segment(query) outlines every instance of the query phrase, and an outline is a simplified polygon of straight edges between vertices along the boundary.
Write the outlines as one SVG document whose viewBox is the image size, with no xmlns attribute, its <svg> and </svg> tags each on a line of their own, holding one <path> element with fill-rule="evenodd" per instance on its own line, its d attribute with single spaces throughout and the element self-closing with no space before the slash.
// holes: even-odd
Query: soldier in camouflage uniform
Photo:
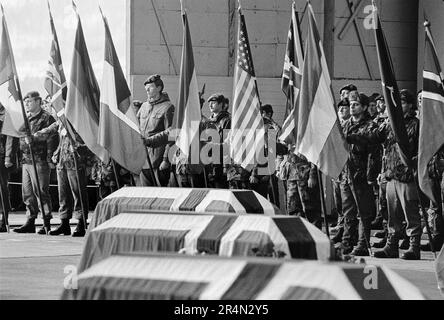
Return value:
<svg viewBox="0 0 444 320">
<path fill-rule="evenodd" d="M 7 136 L 1 133 L 4 119 L 4 108 L 0 103 L 0 190 L 1 194 L 0 201 L 0 232 L 7 232 L 6 224 L 7 225 L 8 214 L 10 209 L 9 204 L 9 191 L 8 187 L 9 173 L 13 168 L 16 161 L 17 152 L 18 148 L 18 139 L 10 136 Z"/>
<path fill-rule="evenodd" d="M 320 193 L 319 186 L 317 182 L 317 170 L 315 166 L 307 161 L 307 159 L 301 154 L 295 155 L 292 149 L 288 154 L 286 159 L 283 164 L 283 170 L 281 170 L 281 174 L 287 182 L 287 213 L 290 215 L 304 216 L 310 222 L 319 228 L 322 228 L 320 198 Z"/>
<path fill-rule="evenodd" d="M 46 217 L 44 221 L 44 227 L 39 230 L 37 234 L 46 234 L 45 227 L 50 228 L 50 223 L 52 207 L 51 198 L 49 191 L 50 170 L 54 166 L 51 161 L 52 156 L 58 144 L 58 137 L 56 133 L 52 133 L 47 138 L 35 137 L 31 138 L 25 137 L 20 139 L 20 149 L 22 153 L 22 197 L 27 209 L 27 222 L 21 227 L 14 229 L 14 232 L 21 233 L 35 233 L 35 223 L 40 207 L 40 202 L 38 198 L 37 179 L 39 180 L 42 200 Z M 42 109 L 42 99 L 37 91 L 32 91 L 24 97 L 31 133 L 31 135 L 53 124 L 55 120 L 50 114 Z M 37 178 L 33 168 L 29 145 L 32 145 L 36 163 L 37 173 Z"/>
<path fill-rule="evenodd" d="M 350 146 L 350 156 L 342 173 L 341 188 L 342 205 L 345 219 L 342 247 L 344 254 L 349 254 L 360 256 L 368 256 L 370 239 L 371 223 L 375 216 L 376 211 L 373 190 L 371 186 L 376 180 L 378 169 L 375 170 L 377 159 L 376 149 L 364 139 L 358 139 L 354 141 L 347 141 Z M 376 124 L 366 115 L 369 100 L 366 95 L 354 91 L 349 94 L 351 117 L 343 124 L 343 130 L 346 140 L 349 136 L 356 135 L 365 135 L 377 128 Z M 352 248 L 356 241 L 353 237 L 357 226 L 356 215 L 359 215 L 359 236 L 357 246 Z"/>
<path fill-rule="evenodd" d="M 88 214 L 87 174 L 87 166 L 91 167 L 94 155 L 88 149 L 79 135 L 71 128 L 71 132 L 74 136 L 75 141 L 73 141 L 65 127 L 58 120 L 58 125 L 56 129 L 59 135 L 60 143 L 51 160 L 57 165 L 58 192 L 59 198 L 59 216 L 61 220 L 61 224 L 54 230 L 50 232 L 50 235 L 71 235 L 71 230 L 69 220 L 72 218 L 73 210 L 78 223 L 72 235 L 74 237 L 81 237 L 85 235 L 86 220 L 84 221 L 83 214 L 87 220 Z M 74 158 L 76 156 L 77 164 L 77 173 L 75 165 Z M 82 214 L 82 205 L 85 211 Z"/>
<path fill-rule="evenodd" d="M 388 227 L 389 232 L 386 246 L 382 250 L 374 252 L 374 256 L 380 258 L 395 258 L 399 257 L 399 240 L 402 236 L 403 228 L 403 216 L 407 223 L 406 232 L 410 239 L 410 248 L 402 255 L 401 259 L 412 260 L 420 260 L 421 218 L 419 211 L 419 202 L 417 189 L 415 181 L 415 171 L 404 165 L 399 154 L 397 142 L 394 134 L 389 122 L 387 121 L 377 129 L 364 136 L 360 135 L 359 139 L 365 138 L 370 143 L 386 143 L 386 159 L 383 170 L 387 183 Z M 409 153 L 416 159 L 418 152 L 419 123 L 414 110 L 415 100 L 414 96 L 407 90 L 401 90 L 400 94 L 404 116 L 404 120 L 409 141 Z"/>
</svg>

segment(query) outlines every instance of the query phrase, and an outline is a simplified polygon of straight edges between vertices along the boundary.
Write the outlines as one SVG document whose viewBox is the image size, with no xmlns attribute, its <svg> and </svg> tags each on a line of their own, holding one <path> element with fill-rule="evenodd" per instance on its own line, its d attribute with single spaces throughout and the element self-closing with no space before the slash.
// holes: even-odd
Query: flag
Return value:
<svg viewBox="0 0 444 320">
<path fill-rule="evenodd" d="M 1 5 L 2 17 L 2 28 L 0 48 L 0 104 L 4 106 L 5 110 L 4 120 L 1 133 L 12 136 L 19 137 L 24 135 L 25 131 L 25 127 L 24 112 L 22 108 L 20 96 L 19 92 L 16 67 L 10 40 L 3 7 Z"/>
<path fill-rule="evenodd" d="M 189 158 L 190 155 L 199 155 L 199 126 L 201 119 L 199 92 L 195 68 L 191 37 L 188 23 L 188 19 L 185 11 L 182 12 L 183 28 L 183 41 L 181 65 L 180 73 L 179 94 L 174 124 L 176 129 L 180 130 L 177 137 L 176 144 L 185 158 Z"/>
<path fill-rule="evenodd" d="M 303 64 L 303 52 L 300 33 L 300 28 L 295 6 L 293 2 L 292 15 L 288 35 L 281 87 L 287 98 L 287 103 L 286 118 L 283 124 L 279 139 L 289 144 L 295 144 L 297 137 L 298 110 L 299 94 L 301 86 L 302 74 L 301 68 Z"/>
<path fill-rule="evenodd" d="M 315 20 L 312 6 L 308 3 L 309 28 L 306 42 L 300 94 L 297 145 L 295 152 L 304 155 L 309 161 L 317 166 L 321 172 L 333 178 L 338 177 L 342 170 L 348 158 L 349 153 L 348 146 L 343 137 L 336 111 L 332 85 L 325 56 Z"/>
<path fill-rule="evenodd" d="M 100 98 L 100 116 L 98 142 L 102 146 L 109 151 L 111 157 L 123 167 L 132 172 L 137 174 L 141 171 L 146 159 L 145 147 L 142 141 L 135 110 L 131 106 L 131 93 L 124 76 L 113 42 L 107 20 L 103 15 L 105 30 L 105 53 L 103 73 L 102 90 Z"/>
<path fill-rule="evenodd" d="M 264 147 L 264 124 L 260 112 L 260 104 L 257 85 L 251 53 L 245 21 L 240 7 L 239 11 L 238 46 L 234 77 L 234 89 L 232 125 L 230 133 L 230 155 L 234 163 L 239 164 L 245 169 L 256 163 L 256 154 Z"/>
<path fill-rule="evenodd" d="M 48 8 L 49 12 L 52 37 L 48 66 L 44 82 L 44 87 L 51 99 L 51 106 L 55 109 L 57 116 L 61 121 L 67 130 L 70 136 L 74 139 L 76 135 L 73 130 L 71 125 L 67 120 L 65 114 L 65 107 L 67 92 L 67 86 L 62 61 L 60 48 L 54 23 L 49 4 L 48 1 Z"/>
<path fill-rule="evenodd" d="M 78 20 L 72 62 L 70 79 L 68 83 L 68 88 L 65 114 L 67 118 L 81 137 L 90 150 L 106 164 L 109 160 L 108 152 L 97 141 L 99 131 L 100 93 L 99 87 L 90 61 L 84 37 L 82 26 L 79 15 L 76 12 Z"/>
<path fill-rule="evenodd" d="M 434 155 L 444 144 L 444 132 L 443 128 L 444 120 L 444 76 L 439 61 L 432 35 L 429 27 L 429 23 L 426 20 L 425 27 L 425 48 L 423 78 L 422 107 L 420 113 L 419 148 L 418 157 L 418 177 L 421 190 L 431 199 L 436 201 L 433 196 L 431 182 L 428 174 L 427 165 Z"/>
<path fill-rule="evenodd" d="M 374 23 L 376 23 L 375 34 L 375 39 L 382 84 L 382 88 L 388 115 L 392 129 L 397 141 L 399 154 L 402 161 L 406 166 L 411 166 L 411 155 L 409 149 L 409 142 L 405 125 L 403 112 L 401 104 L 401 100 L 399 91 L 395 77 L 394 70 L 389 50 L 379 17 L 377 9 L 375 5 L 373 5 Z"/>
</svg>

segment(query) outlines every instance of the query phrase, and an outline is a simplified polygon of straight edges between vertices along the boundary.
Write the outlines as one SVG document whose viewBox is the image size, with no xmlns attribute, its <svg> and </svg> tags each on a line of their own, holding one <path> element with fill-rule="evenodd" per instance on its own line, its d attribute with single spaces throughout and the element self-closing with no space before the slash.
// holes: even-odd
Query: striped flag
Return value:
<svg viewBox="0 0 444 320">
<path fill-rule="evenodd" d="M 48 3 L 48 8 L 50 19 L 50 23 L 52 35 L 52 39 L 50 52 L 44 85 L 46 91 L 51 98 L 51 105 L 55 110 L 59 118 L 69 133 L 70 137 L 75 138 L 76 136 L 71 125 L 67 120 L 65 114 L 65 107 L 67 92 L 67 86 L 62 61 L 60 48 L 56 31 L 50 7 L 49 2 Z"/>
<path fill-rule="evenodd" d="M 283 124 L 279 139 L 289 144 L 295 144 L 297 139 L 298 107 L 302 76 L 302 72 L 301 68 L 303 64 L 303 52 L 300 33 L 300 28 L 296 10 L 295 3 L 293 3 L 292 16 L 289 29 L 283 73 L 281 86 L 283 91 L 287 98 L 287 105 L 286 118 Z"/>
<path fill-rule="evenodd" d="M 433 38 L 429 27 L 429 23 L 425 22 L 425 48 L 423 78 L 422 107 L 420 113 L 419 147 L 418 158 L 418 176 L 420 188 L 429 198 L 434 200 L 431 183 L 428 173 L 427 166 L 433 156 L 444 144 L 444 132 L 443 128 L 444 120 L 444 75 L 441 68 Z"/>
<path fill-rule="evenodd" d="M 102 90 L 100 98 L 100 115 L 98 140 L 99 144 L 109 151 L 111 157 L 123 167 L 136 174 L 140 173 L 145 162 L 146 158 L 145 147 L 142 141 L 135 111 L 131 106 L 131 93 L 126 81 L 115 49 L 106 17 L 103 17 L 105 28 L 105 53 L 103 73 Z"/>
<path fill-rule="evenodd" d="M 19 137 L 24 135 L 25 127 L 24 115 L 20 99 L 19 89 L 17 86 L 18 81 L 17 76 L 17 72 L 8 30 L 5 16 L 3 6 L 1 6 L 2 16 L 2 27 L 0 49 L 0 104 L 4 105 L 5 111 L 4 120 L 1 133 L 6 135 Z"/>
<path fill-rule="evenodd" d="M 324 174 L 334 178 L 338 177 L 342 170 L 348 158 L 349 153 L 347 145 L 343 137 L 336 112 L 331 80 L 329 74 L 325 56 L 315 20 L 312 6 L 308 4 L 309 27 L 305 50 L 305 57 L 302 75 L 299 110 L 297 148 L 294 153 L 298 152 L 306 157 L 308 161 L 316 165 Z"/>
<path fill-rule="evenodd" d="M 234 80 L 234 89 L 232 125 L 230 133 L 230 155 L 235 164 L 240 164 L 243 168 L 247 168 L 256 163 L 256 156 L 259 150 L 263 150 L 264 142 L 264 124 L 260 112 L 260 103 L 257 85 L 251 53 L 245 21 L 244 17 L 239 6 L 238 44 Z"/>
<path fill-rule="evenodd" d="M 176 140 L 176 144 L 185 158 L 189 158 L 190 155 L 199 155 L 199 126 L 201 119 L 199 92 L 197 81 L 191 37 L 188 23 L 188 19 L 185 11 L 182 12 L 183 30 L 183 41 L 179 89 L 179 95 L 174 123 L 176 128 L 180 131 Z"/>
<path fill-rule="evenodd" d="M 381 24 L 376 6 L 373 4 L 374 23 L 376 23 L 375 34 L 375 38 L 383 92 L 389 120 L 398 145 L 398 150 L 401 160 L 406 166 L 411 167 L 411 160 L 412 156 L 409 150 L 411 149 L 404 121 L 404 115 L 402 110 L 400 94 L 395 77 L 392 61 L 386 39 Z"/>
<path fill-rule="evenodd" d="M 88 53 L 85 41 L 80 17 L 76 10 L 77 20 L 77 28 L 75 40 L 70 79 L 68 83 L 68 89 L 65 114 L 67 118 L 81 137 L 89 149 L 106 164 L 109 160 L 108 152 L 97 141 L 99 133 L 100 91 L 91 63 Z"/>
</svg>

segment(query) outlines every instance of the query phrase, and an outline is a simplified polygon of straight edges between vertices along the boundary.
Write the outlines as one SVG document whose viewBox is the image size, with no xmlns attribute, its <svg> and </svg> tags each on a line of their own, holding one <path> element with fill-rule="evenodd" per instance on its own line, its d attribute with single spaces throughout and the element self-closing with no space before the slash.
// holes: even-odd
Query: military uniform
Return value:
<svg viewBox="0 0 444 320">
<path fill-rule="evenodd" d="M 49 164 L 51 160 L 53 153 L 57 147 L 58 143 L 58 137 L 56 133 L 52 133 L 46 138 L 34 138 L 32 142 L 32 146 L 35 159 L 35 164 L 40 185 L 40 190 L 46 217 L 48 220 L 52 218 L 52 205 L 49 191 L 50 169 Z M 27 215 L 28 219 L 36 219 L 38 214 L 40 205 L 38 198 L 36 177 L 33 167 L 29 145 L 25 142 L 25 138 L 20 138 L 20 148 L 22 155 L 22 198 L 27 210 Z M 28 115 L 31 135 L 53 124 L 55 120 L 50 114 L 42 109 L 39 113 L 33 116 Z"/>
<path fill-rule="evenodd" d="M 308 162 L 306 158 L 302 155 L 297 155 L 291 152 L 287 156 L 283 163 L 280 176 L 287 181 L 287 213 L 290 215 L 300 215 L 305 217 L 320 229 L 322 224 L 321 218 L 320 195 L 319 185 L 317 184 L 317 170 L 315 166 Z M 313 179 L 316 183 L 315 188 L 308 188 L 308 179 Z"/>
<path fill-rule="evenodd" d="M 342 242 L 344 246 L 349 248 L 356 243 L 354 237 L 357 224 L 356 215 L 359 215 L 359 226 L 358 245 L 355 249 L 367 255 L 368 244 L 370 240 L 371 223 L 375 216 L 376 211 L 373 190 L 369 183 L 374 183 L 379 172 L 377 163 L 378 159 L 378 151 L 375 146 L 369 145 L 365 139 L 358 139 L 352 142 L 347 141 L 350 145 L 350 155 L 342 173 L 341 188 L 342 206 L 345 220 L 344 231 Z M 350 135 L 365 135 L 378 127 L 369 117 L 364 117 L 356 122 L 352 117 L 344 123 L 343 130 L 346 140 Z"/>
<path fill-rule="evenodd" d="M 0 232 L 6 232 L 6 224 L 8 217 L 9 210 L 11 209 L 9 206 L 9 188 L 8 190 L 9 171 L 12 170 L 5 167 L 5 162 L 15 164 L 18 147 L 18 139 L 8 136 L 1 134 L 3 124 L 3 120 L 0 120 L 0 190 L 1 194 L 0 201 L 0 210 L 1 208 L 0 217 Z M 5 217 L 2 213 L 3 212 L 5 213 Z M 6 218 L 6 222 L 4 219 Z"/>
<path fill-rule="evenodd" d="M 207 126 L 208 129 L 214 129 L 218 131 L 220 141 L 219 139 L 218 143 L 220 150 L 220 158 L 213 163 L 207 166 L 208 181 L 211 187 L 215 188 L 219 188 L 228 189 L 228 174 L 227 170 L 229 166 L 224 164 L 224 152 L 223 143 L 226 137 L 227 130 L 231 129 L 231 115 L 226 111 L 222 111 L 217 114 L 212 114 L 209 119 Z M 230 172 L 229 176 L 232 177 L 233 176 L 233 172 Z M 209 157 L 212 157 L 211 153 Z"/>
<path fill-rule="evenodd" d="M 175 109 L 168 96 L 166 93 L 162 93 L 160 97 L 157 101 L 143 103 L 137 115 L 140 128 L 143 138 L 147 139 L 155 135 L 166 131 L 171 127 Z M 158 176 L 161 186 L 165 186 L 168 184 L 170 169 L 160 171 L 159 168 L 163 161 L 169 163 L 168 155 L 169 149 L 168 144 L 164 144 L 157 147 L 147 147 L 148 152 L 154 171 Z M 141 184 L 144 186 L 154 186 L 155 184 L 151 176 L 150 169 L 143 169 L 140 175 Z"/>
</svg>

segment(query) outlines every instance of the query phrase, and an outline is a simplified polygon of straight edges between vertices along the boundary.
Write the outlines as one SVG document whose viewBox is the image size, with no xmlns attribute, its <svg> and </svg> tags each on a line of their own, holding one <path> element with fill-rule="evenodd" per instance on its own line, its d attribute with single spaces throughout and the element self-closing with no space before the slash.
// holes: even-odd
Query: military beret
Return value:
<svg viewBox="0 0 444 320">
<path fill-rule="evenodd" d="M 339 90 L 339 94 L 340 93 L 344 90 L 353 91 L 357 90 L 357 87 L 353 84 L 348 84 L 344 86 Z"/>
<path fill-rule="evenodd" d="M 146 85 L 152 83 L 159 82 L 157 81 L 162 81 L 160 75 L 156 74 L 150 76 L 145 80 L 144 85 Z"/>
<path fill-rule="evenodd" d="M 35 91 L 31 91 L 29 92 L 24 96 L 24 100 L 30 98 L 28 99 L 35 98 L 39 98 L 41 99 L 39 92 Z"/>
<path fill-rule="evenodd" d="M 207 102 L 213 101 L 217 101 L 219 103 L 221 102 L 226 103 L 227 99 L 225 98 L 223 94 L 219 93 L 215 93 L 211 95 L 207 100 Z"/>
<path fill-rule="evenodd" d="M 358 93 L 358 91 L 351 91 L 349 97 L 350 103 L 353 101 L 358 101 L 361 105 L 368 106 L 369 104 L 369 99 L 366 95 L 362 93 Z"/>
<path fill-rule="evenodd" d="M 337 106 L 338 108 L 342 106 L 350 106 L 350 104 L 349 99 L 346 98 L 344 99 L 339 102 Z"/>
<path fill-rule="evenodd" d="M 260 108 L 260 111 L 263 112 L 269 113 L 273 113 L 273 109 L 271 105 L 269 104 L 264 104 L 266 105 L 262 105 Z"/>
</svg>

